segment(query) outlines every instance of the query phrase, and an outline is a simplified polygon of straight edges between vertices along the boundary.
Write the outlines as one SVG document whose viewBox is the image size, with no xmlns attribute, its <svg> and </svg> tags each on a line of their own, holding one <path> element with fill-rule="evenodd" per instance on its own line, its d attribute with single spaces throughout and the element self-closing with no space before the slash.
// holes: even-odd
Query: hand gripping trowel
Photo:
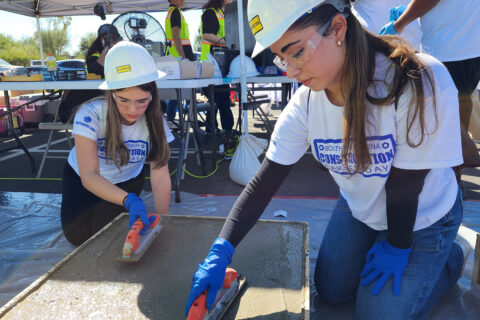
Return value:
<svg viewBox="0 0 480 320">
<path fill-rule="evenodd" d="M 245 278 L 241 277 L 233 268 L 227 268 L 222 288 L 217 293 L 216 298 L 210 310 L 207 310 L 206 305 L 207 289 L 193 302 L 191 307 L 187 316 L 187 320 L 194 320 L 221 319 L 237 295 L 241 290 L 246 281 Z"/>
<path fill-rule="evenodd" d="M 144 228 L 145 224 L 139 219 L 133 224 L 128 233 L 122 250 L 122 256 L 116 260 L 122 262 L 135 262 L 139 261 L 147 249 L 160 232 L 161 228 L 160 220 L 161 220 L 159 215 L 150 213 L 148 216 L 151 223 L 145 234 L 146 235 L 140 235 L 140 231 Z"/>
</svg>

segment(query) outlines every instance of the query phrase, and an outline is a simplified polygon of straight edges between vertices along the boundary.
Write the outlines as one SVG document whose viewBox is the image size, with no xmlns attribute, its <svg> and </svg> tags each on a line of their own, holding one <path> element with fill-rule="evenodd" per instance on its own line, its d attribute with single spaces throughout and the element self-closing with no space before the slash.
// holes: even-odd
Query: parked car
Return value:
<svg viewBox="0 0 480 320">
<path fill-rule="evenodd" d="M 11 65 L 11 64 L 4 60 L 0 58 L 0 75 L 4 75 L 8 73 L 14 73 L 16 68 L 19 68 L 20 66 Z"/>
<path fill-rule="evenodd" d="M 82 59 L 68 59 L 66 60 L 61 60 L 57 61 L 57 69 L 60 70 L 85 70 L 86 68 L 85 61 Z"/>
<path fill-rule="evenodd" d="M 42 60 L 30 60 L 30 67 L 42 67 L 43 65 Z"/>
</svg>

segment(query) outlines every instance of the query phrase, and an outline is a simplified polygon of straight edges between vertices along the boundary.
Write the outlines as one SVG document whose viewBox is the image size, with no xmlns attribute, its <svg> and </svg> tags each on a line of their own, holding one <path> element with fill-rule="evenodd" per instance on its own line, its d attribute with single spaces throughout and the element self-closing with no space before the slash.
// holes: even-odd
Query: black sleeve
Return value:
<svg viewBox="0 0 480 320">
<path fill-rule="evenodd" d="M 102 79 L 104 76 L 104 67 L 102 66 L 97 62 L 98 58 L 98 57 L 90 55 L 86 60 L 87 69 L 89 73 L 94 73 L 102 76 Z"/>
<path fill-rule="evenodd" d="M 269 203 L 275 193 L 288 175 L 293 165 L 281 165 L 265 158 L 255 175 L 244 189 L 235 203 L 220 233 L 219 237 L 228 240 L 232 245 L 236 247 L 257 221 Z"/>
<path fill-rule="evenodd" d="M 203 33 L 209 33 L 214 34 L 216 35 L 220 27 L 219 24 L 215 11 L 211 9 L 207 9 L 202 15 L 203 31 Z"/>
<path fill-rule="evenodd" d="M 409 170 L 399 169 L 392 166 L 390 173 L 385 186 L 386 194 L 386 204 L 388 229 L 387 236 L 387 242 L 395 247 L 404 249 L 411 247 L 413 236 L 413 228 L 416 220 L 418 201 L 418 197 L 423 188 L 425 177 L 431 169 L 421 170 Z"/>
<path fill-rule="evenodd" d="M 181 28 L 181 18 L 179 9 L 178 8 L 173 10 L 171 15 L 170 22 L 172 28 L 175 27 Z"/>
</svg>

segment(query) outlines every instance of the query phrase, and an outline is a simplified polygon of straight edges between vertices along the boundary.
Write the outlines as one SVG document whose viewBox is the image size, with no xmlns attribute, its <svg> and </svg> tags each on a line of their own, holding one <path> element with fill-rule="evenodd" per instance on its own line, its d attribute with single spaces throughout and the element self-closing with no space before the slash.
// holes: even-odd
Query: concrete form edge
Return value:
<svg viewBox="0 0 480 320">
<path fill-rule="evenodd" d="M 111 226 L 126 215 L 128 216 L 128 213 L 122 213 L 114 219 L 93 236 L 81 245 L 75 249 L 62 260 L 43 275 L 23 290 L 3 306 L 0 310 L 0 318 L 6 315 L 9 311 L 26 298 L 35 290 L 45 283 L 50 276 L 52 274 L 60 268 L 72 257 L 97 238 Z M 303 249 L 305 254 L 304 268 L 305 272 L 304 277 L 305 294 L 304 305 L 304 319 L 309 320 L 310 318 L 310 297 L 309 274 L 309 224 L 305 222 L 295 221 L 289 221 L 287 222 L 302 225 L 305 227 L 304 243 L 305 245 Z M 198 216 L 176 215 L 167 215 L 167 216 L 195 218 L 207 218 L 212 219 L 225 220 L 225 217 Z M 260 221 L 279 224 L 287 221 L 274 220 L 266 219 L 260 219 Z"/>
<path fill-rule="evenodd" d="M 118 220 L 122 219 L 126 214 L 128 217 L 128 213 L 122 213 L 114 219 L 93 236 L 86 241 L 81 245 L 75 249 L 63 259 L 48 271 L 19 293 L 18 295 L 13 298 L 2 307 L 0 309 L 0 319 L 4 316 L 14 307 L 21 302 L 31 294 L 34 290 L 38 289 L 41 285 L 45 283 L 50 276 L 52 274 L 60 268 L 72 257 L 100 235 L 113 224 Z"/>
</svg>

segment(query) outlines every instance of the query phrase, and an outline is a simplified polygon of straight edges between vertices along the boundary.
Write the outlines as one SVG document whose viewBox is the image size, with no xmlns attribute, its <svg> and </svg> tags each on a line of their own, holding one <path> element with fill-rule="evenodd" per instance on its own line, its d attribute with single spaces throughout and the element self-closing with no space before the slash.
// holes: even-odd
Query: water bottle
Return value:
<svg viewBox="0 0 480 320">
<path fill-rule="evenodd" d="M 56 59 L 53 55 L 52 53 L 48 53 L 46 58 L 45 61 L 47 68 L 48 71 L 55 71 L 57 70 Z"/>
</svg>

